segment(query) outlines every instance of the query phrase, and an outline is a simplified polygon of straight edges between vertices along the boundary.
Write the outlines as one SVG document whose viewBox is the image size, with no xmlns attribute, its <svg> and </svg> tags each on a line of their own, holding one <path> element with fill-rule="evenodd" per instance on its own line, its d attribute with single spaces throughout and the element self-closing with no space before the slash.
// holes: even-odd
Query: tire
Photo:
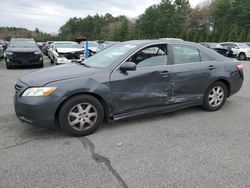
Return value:
<svg viewBox="0 0 250 188">
<path fill-rule="evenodd" d="M 37 67 L 39 68 L 43 68 L 44 66 L 44 64 L 42 63 Z"/>
<path fill-rule="evenodd" d="M 216 82 L 209 86 L 204 96 L 203 105 L 202 103 L 202 108 L 208 111 L 216 111 L 218 110 L 225 104 L 227 96 L 227 87 L 221 82 Z"/>
<path fill-rule="evenodd" d="M 103 121 L 104 116 L 104 112 L 102 104 L 95 98 L 89 95 L 78 95 L 67 100 L 62 106 L 59 111 L 58 122 L 65 133 L 75 136 L 85 136 L 90 134 L 97 130 L 100 125 Z"/>
<path fill-rule="evenodd" d="M 6 67 L 7 69 L 11 69 L 12 68 L 11 65 L 9 65 L 6 61 Z"/>
<path fill-rule="evenodd" d="M 244 53 L 240 53 L 239 56 L 239 60 L 246 60 L 246 54 Z"/>
</svg>

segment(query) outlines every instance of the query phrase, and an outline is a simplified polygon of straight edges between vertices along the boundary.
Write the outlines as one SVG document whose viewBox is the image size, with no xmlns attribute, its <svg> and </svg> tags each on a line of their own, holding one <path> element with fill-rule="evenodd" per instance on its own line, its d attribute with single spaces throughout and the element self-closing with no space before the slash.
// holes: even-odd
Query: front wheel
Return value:
<svg viewBox="0 0 250 188">
<path fill-rule="evenodd" d="M 6 62 L 6 67 L 7 69 L 11 69 L 12 68 L 10 64 L 9 66 L 9 63 Z"/>
<path fill-rule="evenodd" d="M 243 60 L 241 61 L 246 60 L 246 54 L 244 53 L 240 53 L 239 56 L 239 60 Z"/>
<path fill-rule="evenodd" d="M 90 134 L 97 130 L 100 124 L 102 123 L 104 115 L 104 111 L 102 106 L 100 102 L 95 98 L 89 95 L 81 95 L 68 99 L 62 106 L 59 112 L 59 118 L 58 116 L 59 123 L 62 129 L 67 133 L 76 136 L 85 136 Z"/>
<path fill-rule="evenodd" d="M 220 109 L 224 104 L 226 100 L 227 96 L 227 89 L 225 85 L 221 82 L 215 82 L 208 88 L 205 94 L 203 103 L 202 107 L 206 110 L 211 111 L 215 111 Z"/>
</svg>

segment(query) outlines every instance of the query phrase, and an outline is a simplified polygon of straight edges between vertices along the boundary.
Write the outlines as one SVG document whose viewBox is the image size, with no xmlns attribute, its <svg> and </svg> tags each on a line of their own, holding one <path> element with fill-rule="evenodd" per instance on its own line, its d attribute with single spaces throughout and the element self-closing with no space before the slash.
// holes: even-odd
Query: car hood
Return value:
<svg viewBox="0 0 250 188">
<path fill-rule="evenodd" d="M 21 47 L 22 48 L 18 47 L 10 47 L 12 48 L 8 48 L 7 51 L 14 52 L 34 52 L 40 50 L 37 48 L 30 48 L 26 47 L 28 48 L 24 47 L 23 48 Z"/>
<path fill-rule="evenodd" d="M 20 78 L 20 82 L 21 81 L 29 86 L 33 87 L 34 86 L 43 86 L 49 83 L 62 80 L 71 79 L 81 77 L 87 77 L 95 73 L 97 69 L 93 68 L 89 68 L 82 65 L 76 64 L 69 64 L 71 65 L 65 64 L 67 65 L 61 65 L 50 68 L 45 68 L 28 74 Z"/>
<path fill-rule="evenodd" d="M 76 52 L 80 52 L 84 50 L 85 49 L 73 48 L 58 48 L 56 49 L 58 53 L 63 53 Z"/>
</svg>

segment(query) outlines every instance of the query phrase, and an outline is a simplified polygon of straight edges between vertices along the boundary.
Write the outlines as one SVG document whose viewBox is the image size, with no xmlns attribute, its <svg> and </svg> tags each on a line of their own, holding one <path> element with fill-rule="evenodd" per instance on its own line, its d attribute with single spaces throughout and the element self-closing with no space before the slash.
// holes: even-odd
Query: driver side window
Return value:
<svg viewBox="0 0 250 188">
<path fill-rule="evenodd" d="M 159 45 L 155 45 L 147 47 L 139 51 L 127 60 L 135 63 L 137 68 L 143 68 L 157 66 L 167 65 L 167 45 L 165 44 L 161 44 Z"/>
</svg>

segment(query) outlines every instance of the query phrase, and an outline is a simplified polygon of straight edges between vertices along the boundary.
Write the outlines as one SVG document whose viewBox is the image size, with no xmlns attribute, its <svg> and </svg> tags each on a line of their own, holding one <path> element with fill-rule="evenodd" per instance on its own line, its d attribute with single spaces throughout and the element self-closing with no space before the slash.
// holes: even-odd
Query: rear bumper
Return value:
<svg viewBox="0 0 250 188">
<path fill-rule="evenodd" d="M 230 80 L 231 80 L 230 83 L 230 96 L 238 92 L 241 88 L 243 84 L 244 79 L 244 75 L 243 73 L 239 73 L 237 70 L 235 73 L 233 73 Z"/>
</svg>

